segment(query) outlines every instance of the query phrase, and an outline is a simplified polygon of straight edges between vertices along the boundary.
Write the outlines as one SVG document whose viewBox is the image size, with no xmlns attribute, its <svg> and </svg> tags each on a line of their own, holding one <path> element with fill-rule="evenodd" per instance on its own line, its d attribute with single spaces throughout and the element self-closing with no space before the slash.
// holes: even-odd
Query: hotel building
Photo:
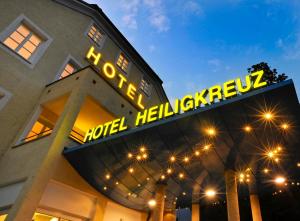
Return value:
<svg viewBox="0 0 300 221">
<path fill-rule="evenodd" d="M 151 68 L 112 23 L 97 5 L 91 5 L 79 0 L 27 0 L 0 1 L 1 14 L 0 29 L 0 102 L 1 136 L 0 155 L 0 220 L 4 220 L 5 214 L 9 214 L 6 220 L 56 220 L 49 217 L 56 217 L 62 220 L 114 220 L 134 220 L 145 220 L 146 214 L 123 207 L 110 200 L 94 189 L 75 171 L 62 154 L 64 147 L 82 143 L 86 130 L 120 116 L 127 116 L 129 126 L 133 117 L 140 108 L 136 105 L 136 101 L 127 96 L 127 88 L 130 81 L 134 86 L 135 94 L 142 94 L 145 108 L 167 101 L 161 80 Z M 114 79 L 109 81 L 89 65 L 85 58 L 87 52 L 91 46 L 102 55 L 101 60 L 111 62 L 115 67 L 117 72 L 127 79 L 122 88 L 118 88 L 118 80 Z"/>
<path fill-rule="evenodd" d="M 249 198 L 252 221 L 261 221 L 264 215 L 260 205 L 259 195 L 273 194 L 274 188 L 264 184 L 274 178 L 275 184 L 288 186 L 300 179 L 294 167 L 300 167 L 299 138 L 299 104 L 292 80 L 282 82 L 250 91 L 250 83 L 247 94 L 242 92 L 227 96 L 223 101 L 214 103 L 214 89 L 210 89 L 211 104 L 190 110 L 182 114 L 172 114 L 171 108 L 167 114 L 174 116 L 152 123 L 136 127 L 136 116 L 146 110 L 154 110 L 159 105 L 169 103 L 160 78 L 112 23 L 98 6 L 79 0 L 2 0 L 0 4 L 1 15 L 0 28 L 0 221 L 85 221 L 172 221 L 176 220 L 176 208 L 191 207 L 193 221 L 199 221 L 201 217 L 201 205 L 226 203 L 228 221 L 243 221 L 239 208 L 239 194 Z M 85 142 L 86 134 L 93 128 L 99 131 L 99 125 L 111 124 L 121 118 L 126 120 L 125 131 L 98 140 L 97 132 L 90 136 L 96 141 Z M 248 191 L 239 192 L 243 185 Z M 235 82 L 227 83 L 227 90 Z M 287 159 L 283 158 L 288 154 L 292 155 Z M 271 162 L 266 163 L 264 156 Z"/>
</svg>

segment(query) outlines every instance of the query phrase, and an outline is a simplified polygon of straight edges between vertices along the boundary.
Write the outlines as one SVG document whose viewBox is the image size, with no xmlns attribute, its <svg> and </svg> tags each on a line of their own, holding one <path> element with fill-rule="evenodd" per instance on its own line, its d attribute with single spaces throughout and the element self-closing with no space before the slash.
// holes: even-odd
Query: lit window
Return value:
<svg viewBox="0 0 300 221">
<path fill-rule="evenodd" d="M 37 138 L 45 136 L 51 133 L 52 131 L 53 126 L 46 126 L 46 123 L 42 121 L 43 120 L 39 118 L 35 123 L 32 128 L 31 130 L 23 141 L 26 142 L 37 139 Z"/>
<path fill-rule="evenodd" d="M 128 60 L 123 53 L 120 53 L 120 54 L 117 61 L 117 66 L 121 68 L 122 70 L 126 72 L 128 68 L 129 62 Z"/>
<path fill-rule="evenodd" d="M 34 116 L 31 122 L 29 127 L 24 133 L 24 135 L 20 141 L 22 143 L 32 141 L 46 136 L 51 134 L 59 117 L 62 112 L 64 108 L 64 106 L 68 98 L 68 95 L 64 95 L 56 99 L 49 101 L 46 103 L 44 103 Z"/>
<path fill-rule="evenodd" d="M 151 90 L 152 86 L 151 85 L 148 81 L 143 78 L 141 81 L 140 85 L 140 89 L 148 96 L 152 95 L 151 94 Z"/>
<path fill-rule="evenodd" d="M 36 212 L 33 217 L 32 220 L 33 221 L 71 221 L 68 219 L 66 219 L 59 217 L 45 214 Z"/>
<path fill-rule="evenodd" d="M 7 214 L 3 214 L 1 215 L 0 216 L 0 221 L 5 221 L 5 220 L 7 216 Z"/>
<path fill-rule="evenodd" d="M 76 69 L 73 64 L 69 63 L 67 63 L 64 68 L 64 69 L 61 74 L 60 77 L 60 79 L 68 76 L 69 75 L 70 75 L 76 71 Z"/>
<path fill-rule="evenodd" d="M 88 33 L 88 35 L 93 41 L 99 45 L 100 45 L 102 40 L 103 40 L 104 34 L 94 25 L 92 25 Z"/>
<path fill-rule="evenodd" d="M 31 57 L 36 51 L 38 47 L 41 43 L 42 41 L 40 37 L 38 36 L 24 24 L 20 24 L 15 31 L 12 32 L 3 42 L 4 46 L 5 45 L 17 53 L 24 58 L 24 59 L 29 60 Z"/>
</svg>

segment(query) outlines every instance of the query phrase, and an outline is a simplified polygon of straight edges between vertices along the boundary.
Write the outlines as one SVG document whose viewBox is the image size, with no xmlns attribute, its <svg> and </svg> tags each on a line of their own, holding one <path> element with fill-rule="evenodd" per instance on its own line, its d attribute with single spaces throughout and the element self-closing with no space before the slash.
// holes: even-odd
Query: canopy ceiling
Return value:
<svg viewBox="0 0 300 221">
<path fill-rule="evenodd" d="M 205 107 L 137 128 L 106 138 L 82 145 L 64 149 L 64 155 L 70 163 L 87 182 L 100 192 L 117 202 L 128 207 L 141 210 L 148 210 L 147 202 L 153 196 L 157 182 L 163 182 L 167 183 L 166 202 L 166 208 L 180 207 L 185 206 L 192 202 L 205 201 L 204 192 L 207 188 L 213 188 L 217 190 L 219 200 L 225 196 L 224 172 L 226 168 L 232 168 L 244 173 L 249 168 L 248 173 L 256 178 L 259 183 L 259 191 L 265 194 L 272 194 L 271 181 L 276 175 L 281 174 L 288 178 L 287 183 L 300 179 L 296 162 L 300 162 L 299 139 L 299 104 L 293 82 L 289 80 Z M 149 159 L 141 161 L 136 160 L 136 154 L 142 154 L 139 149 L 144 146 Z M 263 120 L 263 113 L 270 111 L 274 117 L 269 121 Z M 207 128 L 215 128 L 217 134 L 213 137 L 207 135 Z M 276 152 L 275 157 L 269 160 L 266 154 L 269 149 Z M 249 125 L 253 130 L 247 133 L 244 129 L 245 125 Z M 290 126 L 285 130 L 280 126 L 285 122 Z M 176 161 L 172 163 L 169 159 L 172 155 L 176 156 Z M 167 168 L 172 168 L 172 174 L 168 175 Z M 279 152 L 275 151 L 279 144 L 282 148 Z M 133 154 L 132 160 L 128 158 L 128 152 Z M 238 186 L 242 188 L 247 184 L 242 183 Z M 268 173 L 262 172 L 265 168 L 269 169 Z M 180 172 L 184 175 L 183 180 L 179 176 Z M 133 168 L 134 172 L 130 173 L 128 168 Z M 185 157 L 189 158 L 188 162 L 183 161 Z M 161 179 L 161 175 L 165 175 L 165 180 Z M 108 180 L 106 174 L 111 176 Z M 275 162 L 277 157 L 279 162 Z M 208 144 L 209 148 L 204 147 Z"/>
</svg>

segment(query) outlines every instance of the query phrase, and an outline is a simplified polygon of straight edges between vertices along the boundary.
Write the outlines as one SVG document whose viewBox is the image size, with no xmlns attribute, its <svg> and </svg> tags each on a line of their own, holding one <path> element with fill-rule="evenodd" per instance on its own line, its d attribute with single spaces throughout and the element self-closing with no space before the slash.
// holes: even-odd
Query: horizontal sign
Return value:
<svg viewBox="0 0 300 221">
<path fill-rule="evenodd" d="M 221 85 L 216 85 L 209 88 L 201 91 L 194 94 L 189 94 L 185 96 L 181 99 L 176 99 L 172 108 L 169 102 L 154 106 L 151 107 L 138 112 L 135 118 L 135 127 L 150 123 L 170 117 L 179 114 L 197 109 L 202 107 L 207 106 L 219 101 L 231 99 L 233 97 L 243 94 L 247 93 L 255 89 L 261 88 L 267 85 L 267 82 L 263 80 L 264 71 L 259 71 L 246 75 L 244 79 L 239 78 L 232 80 L 226 82 Z M 125 117 L 122 117 L 90 129 L 87 131 L 83 142 L 89 142 L 93 140 L 112 135 L 128 129 Z"/>
</svg>

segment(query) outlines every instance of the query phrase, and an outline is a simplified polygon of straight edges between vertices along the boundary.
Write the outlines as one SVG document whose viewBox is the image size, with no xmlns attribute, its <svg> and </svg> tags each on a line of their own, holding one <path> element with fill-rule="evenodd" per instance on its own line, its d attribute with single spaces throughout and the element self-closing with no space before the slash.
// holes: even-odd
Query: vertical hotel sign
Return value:
<svg viewBox="0 0 300 221">
<path fill-rule="evenodd" d="M 127 78 L 122 74 L 117 72 L 117 70 L 115 66 L 110 62 L 104 62 L 103 66 L 101 68 L 100 63 L 102 55 L 102 54 L 95 51 L 95 49 L 92 45 L 86 55 L 86 59 L 96 67 L 100 72 L 100 70 L 102 71 L 100 74 L 104 75 L 105 79 L 112 85 L 111 81 L 116 80 L 117 80 L 117 86 L 120 91 L 125 90 L 126 92 L 126 98 L 130 100 L 135 106 L 142 110 L 145 108 L 143 102 L 143 94 L 139 93 L 135 85 L 127 80 Z"/>
<path fill-rule="evenodd" d="M 218 101 L 227 100 L 239 95 L 247 93 L 253 90 L 267 86 L 267 82 L 263 79 L 264 73 L 262 70 L 246 75 L 244 79 L 239 78 L 233 79 L 219 85 L 215 85 L 211 87 L 195 93 L 186 95 L 181 99 L 176 99 L 172 108 L 169 102 L 153 106 L 147 109 L 146 110 L 142 102 L 143 98 L 142 94 L 138 94 L 135 86 L 129 82 L 126 91 L 126 96 L 130 99 L 135 102 L 137 106 L 141 109 L 137 114 L 135 118 L 135 127 L 150 123 L 167 118 L 213 104 Z M 88 130 L 85 135 L 84 142 L 87 142 L 112 135 L 128 129 L 125 116 L 97 126 Z M 109 79 L 119 78 L 118 88 L 121 90 L 124 86 L 124 84 L 128 80 L 121 74 L 117 74 L 115 67 L 110 62 L 106 62 L 102 67 L 103 74 Z M 95 53 L 94 47 L 91 47 L 87 54 L 86 58 L 96 66 L 98 65 L 101 58 L 101 53 Z"/>
</svg>

